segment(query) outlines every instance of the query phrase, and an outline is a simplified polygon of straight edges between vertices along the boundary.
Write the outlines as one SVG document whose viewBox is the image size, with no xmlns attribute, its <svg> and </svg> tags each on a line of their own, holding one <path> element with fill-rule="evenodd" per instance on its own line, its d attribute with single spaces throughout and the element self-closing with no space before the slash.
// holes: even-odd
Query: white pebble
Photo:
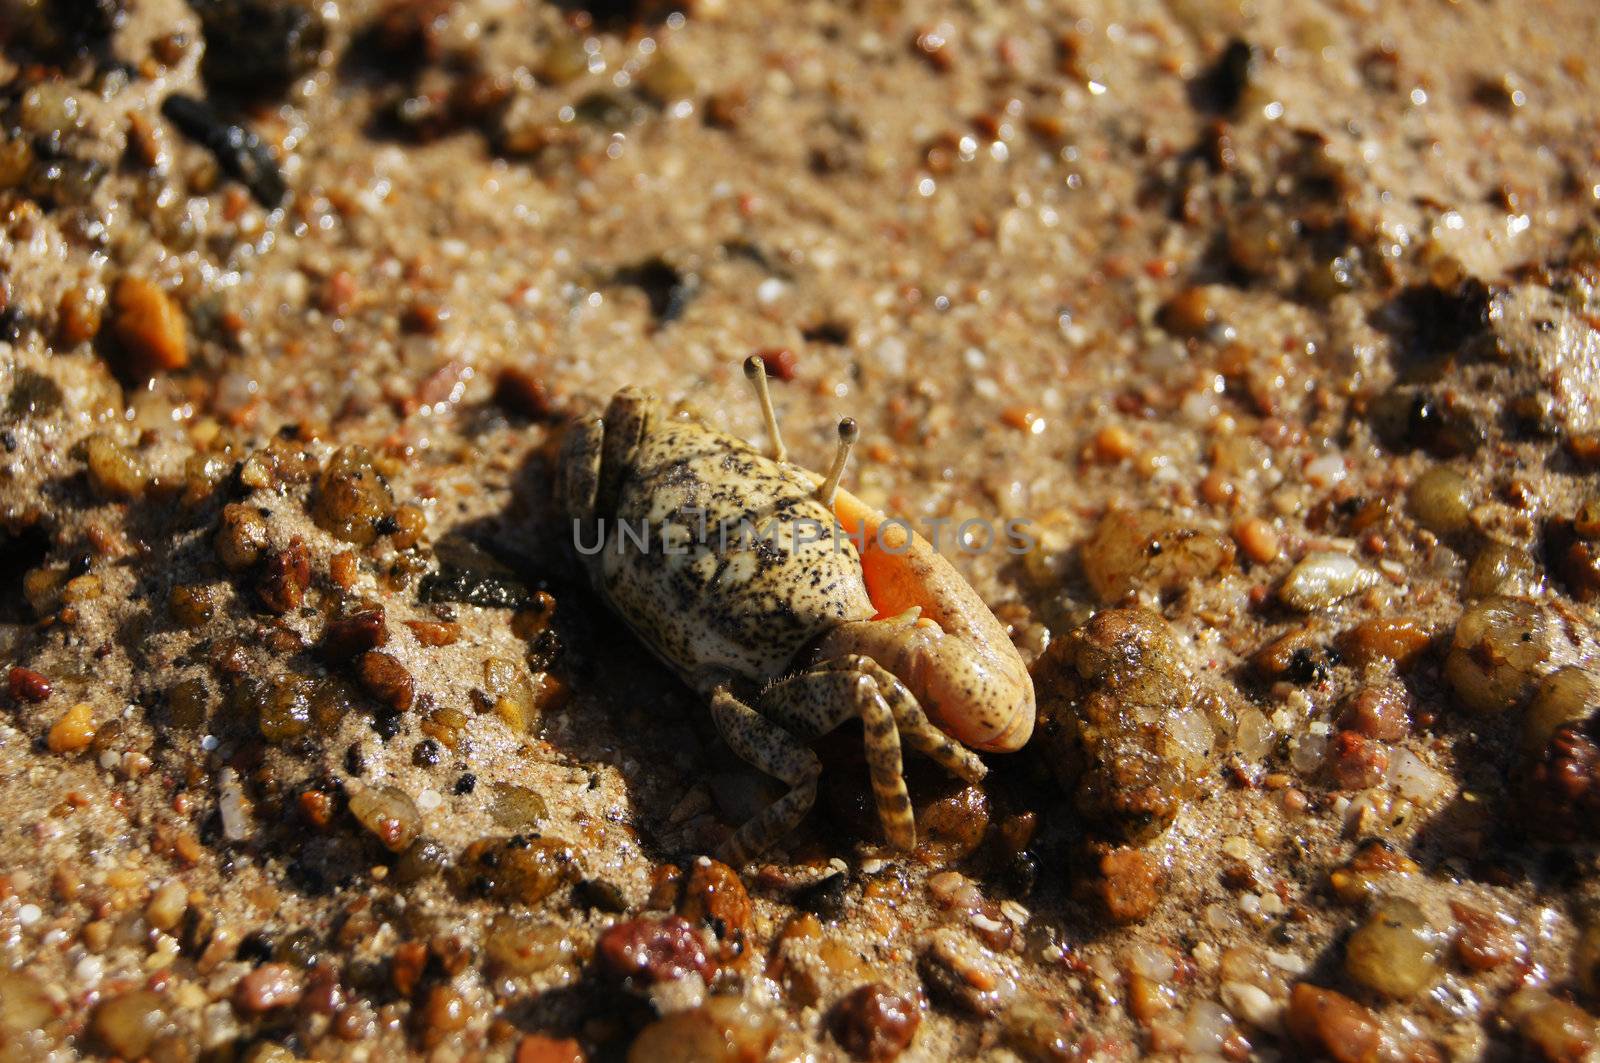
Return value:
<svg viewBox="0 0 1600 1063">
<path fill-rule="evenodd" d="M 1231 981 L 1222 983 L 1220 987 L 1220 996 L 1223 1004 L 1231 1013 L 1257 1029 L 1272 1030 L 1278 1026 L 1282 1009 L 1263 989 L 1247 983 Z"/>
<path fill-rule="evenodd" d="M 783 281 L 776 278 L 767 278 L 758 285 L 756 292 L 757 300 L 764 305 L 773 303 L 783 295 L 786 287 Z"/>
<path fill-rule="evenodd" d="M 1329 453 L 1314 459 L 1305 466 L 1304 472 L 1307 482 L 1319 488 L 1325 488 L 1335 486 L 1346 478 L 1347 472 L 1343 456 L 1338 453 Z"/>
<path fill-rule="evenodd" d="M 1332 551 L 1319 551 L 1304 558 L 1291 571 L 1278 590 L 1278 597 L 1289 607 L 1304 612 L 1311 612 L 1331 605 L 1345 598 L 1375 585 L 1379 577 L 1350 556 Z"/>
<path fill-rule="evenodd" d="M 88 985 L 93 985 L 99 982 L 103 974 L 104 968 L 104 961 L 98 956 L 89 955 L 82 958 L 76 965 L 74 969 L 75 976 L 79 981 Z"/>
<path fill-rule="evenodd" d="M 236 771 L 231 768 L 224 768 L 218 775 L 218 807 L 225 837 L 231 841 L 239 841 L 249 836 L 253 829 L 251 805 L 244 793 L 242 784 Z"/>
<path fill-rule="evenodd" d="M 419 793 L 416 804 L 420 811 L 426 813 L 438 808 L 443 802 L 443 798 L 436 789 L 426 788 Z"/>
<path fill-rule="evenodd" d="M 25 927 L 37 923 L 42 917 L 42 909 L 37 904 L 29 903 L 21 906 L 18 911 L 17 916 L 19 924 Z"/>
</svg>

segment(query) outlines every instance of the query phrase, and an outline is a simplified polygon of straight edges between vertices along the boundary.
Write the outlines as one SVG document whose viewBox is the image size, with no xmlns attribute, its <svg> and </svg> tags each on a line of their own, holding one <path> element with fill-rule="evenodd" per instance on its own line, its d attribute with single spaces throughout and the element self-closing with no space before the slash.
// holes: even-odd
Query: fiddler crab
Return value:
<svg viewBox="0 0 1600 1063">
<path fill-rule="evenodd" d="M 653 397 L 631 386 L 616 393 L 605 413 L 575 420 L 561 446 L 559 494 L 579 541 L 601 545 L 578 551 L 594 588 L 630 629 L 708 703 L 717 728 L 735 754 L 791 789 L 732 835 L 720 855 L 741 864 L 796 827 L 814 804 L 822 764 L 806 743 L 859 716 L 875 801 L 887 840 L 900 851 L 915 847 L 916 827 L 902 771 L 902 740 L 969 782 L 984 778 L 987 768 L 970 749 L 1008 753 L 1024 747 L 1034 728 L 1035 696 L 1029 672 L 1003 626 L 965 579 L 921 536 L 838 486 L 857 429 L 849 417 L 839 423 L 839 445 L 826 477 L 787 461 L 760 358 L 745 362 L 764 414 L 771 454 L 701 422 L 667 415 Z"/>
</svg>

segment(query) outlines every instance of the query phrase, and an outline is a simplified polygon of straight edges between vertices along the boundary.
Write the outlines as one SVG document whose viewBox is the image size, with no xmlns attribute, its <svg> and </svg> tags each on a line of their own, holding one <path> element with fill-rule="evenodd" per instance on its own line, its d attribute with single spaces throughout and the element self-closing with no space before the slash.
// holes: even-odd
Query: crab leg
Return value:
<svg viewBox="0 0 1600 1063">
<path fill-rule="evenodd" d="M 816 667 L 847 673 L 857 673 L 873 680 L 889 706 L 901 740 L 942 766 L 954 776 L 976 783 L 987 775 L 987 767 L 976 756 L 933 725 L 910 692 L 900 680 L 872 659 L 861 655 L 853 654 L 824 662 Z"/>
<path fill-rule="evenodd" d="M 814 752 L 798 742 L 795 737 L 762 716 L 723 687 L 718 687 L 712 694 L 711 715 L 724 740 L 742 760 L 789 784 L 793 789 L 739 829 L 723 846 L 722 858 L 736 866 L 759 853 L 799 824 L 814 804 L 821 765 Z"/>
<path fill-rule="evenodd" d="M 761 695 L 761 712 L 744 705 L 723 688 L 713 696 L 712 715 L 730 745 L 743 759 L 767 773 L 793 783 L 783 771 L 783 758 L 800 749 L 814 762 L 816 757 L 798 743 L 830 732 L 856 715 L 863 721 L 863 742 L 876 805 L 888 842 L 897 849 L 908 850 L 916 845 L 915 823 L 903 775 L 900 718 L 891 705 L 910 701 L 893 692 L 893 679 L 869 661 L 831 660 L 775 683 Z M 740 829 L 728 845 L 729 850 L 741 856 L 759 851 L 801 822 L 815 794 L 815 778 L 810 779 L 807 798 L 796 798 L 800 786 Z M 910 714 L 904 714 L 918 737 L 909 739 L 920 748 L 933 743 L 924 730 L 939 734 L 910 703 L 915 716 L 923 721 L 920 729 Z"/>
</svg>

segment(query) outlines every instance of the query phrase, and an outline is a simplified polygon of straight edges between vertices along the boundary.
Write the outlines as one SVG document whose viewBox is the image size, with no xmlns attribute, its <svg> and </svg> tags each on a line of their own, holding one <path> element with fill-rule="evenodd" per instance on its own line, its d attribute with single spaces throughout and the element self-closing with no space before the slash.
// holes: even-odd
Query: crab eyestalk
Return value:
<svg viewBox="0 0 1600 1063">
<path fill-rule="evenodd" d="M 817 489 L 816 498 L 825 506 L 832 508 L 842 474 L 852 448 L 858 438 L 859 433 L 857 424 L 853 418 L 845 417 L 838 423 L 838 447 L 832 464 L 825 480 Z"/>
<path fill-rule="evenodd" d="M 768 386 L 765 363 L 759 355 L 751 355 L 744 363 L 745 374 L 752 382 L 755 388 L 772 448 L 771 458 L 779 463 L 786 462 L 787 452 L 782 440 L 775 411 Z"/>
</svg>

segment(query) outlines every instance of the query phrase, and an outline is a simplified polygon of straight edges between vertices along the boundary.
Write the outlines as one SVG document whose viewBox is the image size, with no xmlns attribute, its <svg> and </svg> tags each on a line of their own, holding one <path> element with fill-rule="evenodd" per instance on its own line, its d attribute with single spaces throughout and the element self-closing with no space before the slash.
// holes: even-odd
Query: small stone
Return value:
<svg viewBox="0 0 1600 1063">
<path fill-rule="evenodd" d="M 1383 781 L 1389 765 L 1389 752 L 1383 744 L 1352 730 L 1345 730 L 1339 732 L 1329 744 L 1323 767 L 1335 787 L 1344 790 L 1360 790 L 1379 785 Z"/>
<path fill-rule="evenodd" d="M 147 903 L 145 913 L 146 920 L 157 929 L 165 931 L 171 930 L 178 925 L 188 908 L 188 891 L 182 882 L 176 879 L 169 879 L 156 889 Z"/>
<path fill-rule="evenodd" d="M 394 512 L 394 501 L 389 486 L 377 470 L 370 452 L 359 446 L 347 446 L 333 455 L 319 477 L 312 515 L 318 526 L 340 540 L 362 546 L 370 545 L 377 539 L 379 523 Z"/>
<path fill-rule="evenodd" d="M 673 1013 L 646 1026 L 630 1046 L 626 1058 L 627 1063 L 738 1063 L 766 1059 L 781 1029 L 771 1010 L 748 1003 L 738 996 L 720 996 L 712 998 L 699 1007 Z"/>
<path fill-rule="evenodd" d="M 88 478 L 91 489 L 100 499 L 119 501 L 137 499 L 144 494 L 148 481 L 148 474 L 142 462 L 133 453 L 106 434 L 98 433 L 89 437 L 84 444 Z"/>
<path fill-rule="evenodd" d="M 96 734 L 91 705 L 79 702 L 67 710 L 50 728 L 47 739 L 48 747 L 52 753 L 62 754 L 79 752 L 89 746 Z"/>
<path fill-rule="evenodd" d="M 379 605 L 347 617 L 330 620 L 324 629 L 320 645 L 323 655 L 332 661 L 342 661 L 381 647 L 387 644 L 389 638 L 384 609 Z"/>
<path fill-rule="evenodd" d="M 658 104 L 665 106 L 694 96 L 696 91 L 695 80 L 685 67 L 672 56 L 665 54 L 658 54 L 641 75 L 639 81 L 641 90 Z"/>
<path fill-rule="evenodd" d="M 362 685 L 377 699 L 397 711 L 403 712 L 411 707 L 415 694 L 414 681 L 409 671 L 394 657 L 384 652 L 370 651 L 360 655 L 358 666 L 358 672 Z"/>
<path fill-rule="evenodd" d="M 457 890 L 466 896 L 479 896 L 531 905 L 539 903 L 559 888 L 580 878 L 582 870 L 571 845 L 559 838 L 514 835 L 509 837 L 487 837 L 474 842 L 465 849 L 448 874 Z"/>
<path fill-rule="evenodd" d="M 491 789 L 491 797 L 488 810 L 491 817 L 497 825 L 514 831 L 531 830 L 548 816 L 547 803 L 539 793 L 527 787 L 506 783 L 495 783 Z"/>
<path fill-rule="evenodd" d="M 1375 617 L 1363 621 L 1341 635 L 1338 644 L 1345 658 L 1354 664 L 1362 666 L 1388 662 L 1403 672 L 1412 667 L 1432 643 L 1432 635 L 1422 623 L 1413 618 Z"/>
<path fill-rule="evenodd" d="M 1398 683 L 1383 683 L 1365 687 L 1356 692 L 1345 704 L 1340 720 L 1342 726 L 1368 738 L 1390 742 L 1399 741 L 1409 735 L 1411 699 L 1405 687 Z"/>
<path fill-rule="evenodd" d="M 214 586 L 198 584 L 180 584 L 173 587 L 168 596 L 168 607 L 175 621 L 185 629 L 193 630 L 203 626 L 217 614 L 221 595 Z"/>
<path fill-rule="evenodd" d="M 1157 862 L 1145 851 L 1131 847 L 1114 848 L 1100 855 L 1096 874 L 1089 877 L 1084 888 L 1110 922 L 1121 925 L 1141 922 L 1153 912 L 1159 903 L 1166 881 L 1166 875 Z"/>
<path fill-rule="evenodd" d="M 1493 913 L 1456 901 L 1451 904 L 1452 913 L 1459 925 L 1455 943 L 1455 954 L 1463 966 L 1475 971 L 1491 970 L 1519 957 L 1522 952 L 1522 944 L 1512 923 Z"/>
<path fill-rule="evenodd" d="M 502 370 L 496 378 L 493 399 L 496 406 L 510 413 L 535 421 L 541 421 L 551 417 L 555 411 L 551 395 L 543 379 L 528 369 L 520 367 L 509 367 Z"/>
<path fill-rule="evenodd" d="M 1168 333 L 1181 338 L 1196 338 L 1204 335 L 1217 323 L 1218 313 L 1206 288 L 1197 286 L 1184 289 L 1163 305 L 1157 313 L 1157 321 Z"/>
<path fill-rule="evenodd" d="M 587 1058 L 580 1043 L 570 1038 L 557 1038 L 541 1034 L 528 1034 L 518 1044 L 513 1063 L 586 1063 Z"/>
<path fill-rule="evenodd" d="M 238 1011 L 251 1015 L 259 1015 L 298 1003 L 303 993 L 299 972 L 291 966 L 280 963 L 265 963 L 246 974 L 238 983 L 233 994 L 233 1002 Z"/>
<path fill-rule="evenodd" d="M 235 502 L 224 507 L 213 546 L 219 559 L 227 570 L 238 573 L 250 568 L 259 562 L 269 545 L 267 524 L 256 508 Z"/>
<path fill-rule="evenodd" d="M 687 920 L 679 916 L 670 916 L 663 919 L 634 919 L 615 924 L 602 933 L 597 944 L 597 960 L 603 973 L 615 980 L 634 986 L 646 986 L 667 981 L 675 981 L 691 974 L 698 974 L 708 985 L 717 972 L 718 964 L 706 949 L 698 933 Z"/>
<path fill-rule="evenodd" d="M 292 612 L 304 604 L 305 593 L 310 584 L 310 554 L 304 540 L 297 536 L 283 549 L 269 554 L 256 588 L 259 596 L 268 609 L 279 614 Z"/>
<path fill-rule="evenodd" d="M 1292 991 L 1285 1021 L 1290 1033 L 1309 1051 L 1327 1056 L 1336 1063 L 1375 1063 L 1385 1042 L 1377 1019 L 1369 1009 L 1339 993 L 1301 982 Z"/>
<path fill-rule="evenodd" d="M 425 1047 L 435 1047 L 447 1039 L 449 1035 L 465 1028 L 472 1015 L 472 1010 L 462 994 L 448 985 L 436 985 L 430 991 L 421 1013 L 422 1039 Z"/>
<path fill-rule="evenodd" d="M 456 644 L 460 636 L 460 624 L 452 622 L 418 621 L 405 621 L 406 626 L 421 645 L 429 647 L 438 647 Z"/>
<path fill-rule="evenodd" d="M 1447 537 L 1461 534 L 1470 530 L 1473 501 L 1473 484 L 1466 476 L 1446 466 L 1435 466 L 1420 476 L 1410 489 L 1408 496 L 1408 508 L 1422 526 L 1437 535 Z"/>
<path fill-rule="evenodd" d="M 1015 992 L 1015 982 L 987 949 L 954 930 L 942 929 L 932 933 L 919 955 L 919 971 L 931 995 L 944 1004 L 974 1017 L 986 1018 L 996 1015 Z"/>
<path fill-rule="evenodd" d="M 723 963 L 731 962 L 744 952 L 750 929 L 753 907 L 749 896 L 737 872 L 727 865 L 714 860 L 696 861 L 689 874 L 679 906 L 679 914 L 693 924 L 710 928 L 720 942 L 720 958 Z"/>
<path fill-rule="evenodd" d="M 368 786 L 350 797 L 349 806 L 352 815 L 391 852 L 402 853 L 416 840 L 421 827 L 421 815 L 412 799 L 402 790 L 394 785 Z"/>
<path fill-rule="evenodd" d="M 1280 555 L 1281 547 L 1280 536 L 1270 522 L 1258 517 L 1248 517 L 1237 521 L 1232 530 L 1233 537 L 1246 557 L 1257 565 L 1268 565 L 1276 561 Z"/>
<path fill-rule="evenodd" d="M 1345 971 L 1353 981 L 1392 999 L 1409 999 L 1428 987 L 1440 974 L 1439 937 L 1428 925 L 1422 910 L 1413 902 L 1398 898 L 1392 898 L 1379 904 L 1347 941 L 1345 949 Z"/>
<path fill-rule="evenodd" d="M 1527 757 L 1536 758 L 1544 752 L 1559 728 L 1572 724 L 1582 725 L 1586 721 L 1600 716 L 1600 675 L 1587 667 L 1574 665 L 1557 670 L 1541 680 L 1523 718 L 1521 748 Z"/>
<path fill-rule="evenodd" d="M 1502 1014 L 1513 1023 L 1521 1037 L 1549 1063 L 1578 1063 L 1592 1059 L 1600 1038 L 1597 1034 L 1595 1019 L 1578 1006 L 1554 996 L 1547 991 L 1531 987 L 1521 989 L 1511 995 L 1502 1006 Z"/>
<path fill-rule="evenodd" d="M 189 362 L 187 328 L 182 312 L 171 298 L 153 283 L 137 276 L 127 275 L 118 280 L 112 290 L 110 303 L 112 331 L 127 358 L 126 368 L 129 376 L 140 380 L 185 367 Z"/>
<path fill-rule="evenodd" d="M 38 704 L 48 699 L 53 691 L 52 685 L 45 676 L 35 671 L 19 666 L 14 666 L 8 672 L 8 689 L 11 697 L 18 702 L 29 704 Z"/>
<path fill-rule="evenodd" d="M 522 977 L 536 974 L 572 960 L 577 952 L 573 939 L 564 928 L 538 919 L 501 912 L 492 920 L 484 939 L 484 953 L 489 969 L 498 977 Z"/>
<path fill-rule="evenodd" d="M 1278 589 L 1278 596 L 1285 605 L 1302 612 L 1314 612 L 1331 606 L 1341 600 L 1375 585 L 1379 577 L 1348 555 L 1331 551 L 1320 551 L 1307 556 L 1293 568 Z"/>
<path fill-rule="evenodd" d="M 110 1054 L 129 1060 L 144 1058 L 167 1024 L 166 1003 L 161 996 L 148 990 L 134 990 L 102 1000 L 91 1013 L 89 1025 L 95 1040 Z"/>
<path fill-rule="evenodd" d="M 881 983 L 869 983 L 858 987 L 840 999 L 828 1013 L 828 1030 L 853 1059 L 878 1063 L 895 1059 L 911 1045 L 920 1021 L 920 1010 L 915 1001 L 894 993 Z"/>
</svg>

